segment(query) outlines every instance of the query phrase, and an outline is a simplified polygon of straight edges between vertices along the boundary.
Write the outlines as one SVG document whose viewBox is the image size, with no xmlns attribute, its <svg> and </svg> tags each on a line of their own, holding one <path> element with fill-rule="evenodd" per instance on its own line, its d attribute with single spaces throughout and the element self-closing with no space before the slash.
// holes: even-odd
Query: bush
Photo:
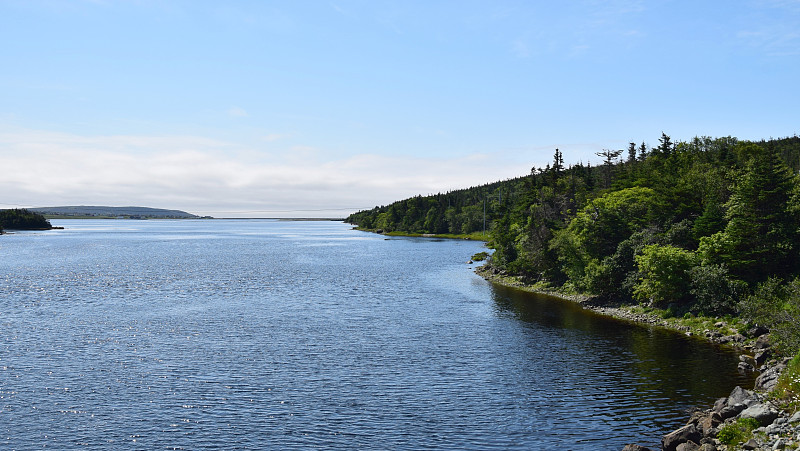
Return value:
<svg viewBox="0 0 800 451">
<path fill-rule="evenodd" d="M 655 306 L 660 306 L 672 302 L 685 302 L 689 297 L 689 282 L 688 271 L 695 265 L 696 257 L 694 253 L 674 246 L 648 245 L 643 248 L 641 255 L 636 255 L 635 259 L 640 275 L 640 281 L 634 286 L 634 296 L 641 301 L 649 301 Z"/>
<path fill-rule="evenodd" d="M 771 393 L 771 395 L 785 403 L 790 410 L 796 410 L 800 405 L 800 354 L 797 354 L 790 362 L 785 370 L 781 374 L 775 387 Z"/>
<path fill-rule="evenodd" d="M 770 329 L 772 342 L 777 351 L 785 355 L 793 355 L 800 351 L 800 277 L 788 283 L 776 278 L 770 278 L 758 286 L 752 295 L 748 296 L 741 302 L 740 307 L 744 319 L 752 323 L 765 326 Z"/>
<path fill-rule="evenodd" d="M 693 267 L 689 271 L 689 275 L 691 286 L 690 292 L 695 299 L 693 310 L 704 314 L 721 316 L 727 314 L 735 313 L 737 309 L 739 300 L 747 294 L 748 288 L 745 282 L 730 278 L 727 269 L 724 265 L 716 265 L 711 264 Z"/>
<path fill-rule="evenodd" d="M 733 445 L 741 443 L 752 437 L 752 431 L 760 426 L 759 425 L 758 421 L 753 418 L 739 418 L 736 422 L 725 425 L 720 430 L 717 437 L 723 444 L 729 445 Z"/>
</svg>

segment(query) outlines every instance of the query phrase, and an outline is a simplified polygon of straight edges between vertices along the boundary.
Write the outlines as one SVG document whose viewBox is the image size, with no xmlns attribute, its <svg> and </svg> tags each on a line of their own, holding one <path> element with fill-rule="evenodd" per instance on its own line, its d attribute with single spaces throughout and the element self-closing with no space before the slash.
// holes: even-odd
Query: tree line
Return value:
<svg viewBox="0 0 800 451">
<path fill-rule="evenodd" d="M 5 229 L 30 230 L 47 229 L 53 228 L 50 222 L 41 214 L 24 209 L 8 209 L 4 210 L 0 210 L 0 234 Z"/>
<path fill-rule="evenodd" d="M 779 329 L 776 318 L 800 319 L 800 136 L 751 142 L 730 137 L 697 137 L 687 142 L 675 142 L 663 132 L 656 147 L 631 142 L 626 149 L 598 150 L 602 165 L 576 164 L 565 166 L 563 155 L 557 148 L 551 163 L 523 177 L 447 193 L 412 198 L 353 214 L 346 220 L 364 229 L 418 233 L 469 233 L 487 229 L 489 247 L 495 249 L 490 265 L 533 284 L 668 309 L 677 314 L 744 315 L 748 320 Z M 777 342 L 792 352 L 800 350 L 800 339 L 788 334 Z"/>
</svg>

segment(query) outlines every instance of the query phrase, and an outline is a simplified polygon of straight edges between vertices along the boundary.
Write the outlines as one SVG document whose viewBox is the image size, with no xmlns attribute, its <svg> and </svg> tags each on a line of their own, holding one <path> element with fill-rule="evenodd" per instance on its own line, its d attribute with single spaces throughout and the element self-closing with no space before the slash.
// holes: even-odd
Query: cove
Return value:
<svg viewBox="0 0 800 451">
<path fill-rule="evenodd" d="M 55 220 L 64 230 L 17 233 L 0 239 L 0 446 L 7 448 L 108 449 L 218 448 L 279 449 L 619 449 L 628 442 L 656 445 L 661 435 L 686 421 L 688 408 L 708 405 L 733 387 L 753 383 L 736 372 L 736 353 L 694 339 L 602 317 L 568 302 L 492 285 L 474 274 L 468 258 L 483 248 L 481 242 L 386 237 L 355 231 L 343 223 L 261 220 L 187 220 L 183 221 Z"/>
</svg>

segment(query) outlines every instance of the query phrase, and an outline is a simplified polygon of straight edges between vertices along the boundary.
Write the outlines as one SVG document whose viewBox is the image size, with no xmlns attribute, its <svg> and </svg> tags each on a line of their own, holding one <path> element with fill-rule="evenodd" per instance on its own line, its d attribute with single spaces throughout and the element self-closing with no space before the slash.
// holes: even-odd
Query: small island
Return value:
<svg viewBox="0 0 800 451">
<path fill-rule="evenodd" d="M 26 209 L 9 209 L 5 210 L 0 210 L 0 233 L 4 233 L 4 230 L 50 230 L 55 228 L 51 224 L 43 215 Z"/>
</svg>

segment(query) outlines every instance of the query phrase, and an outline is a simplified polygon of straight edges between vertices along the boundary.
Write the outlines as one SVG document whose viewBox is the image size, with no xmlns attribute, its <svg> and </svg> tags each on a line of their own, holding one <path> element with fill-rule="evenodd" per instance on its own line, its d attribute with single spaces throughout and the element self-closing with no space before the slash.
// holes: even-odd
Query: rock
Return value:
<svg viewBox="0 0 800 451">
<path fill-rule="evenodd" d="M 748 401 L 752 400 L 754 396 L 753 392 L 745 389 L 737 385 L 732 391 L 727 400 L 727 406 L 733 406 L 737 404 L 748 404 Z"/>
<path fill-rule="evenodd" d="M 743 362 L 739 362 L 737 369 L 740 373 L 747 373 L 754 372 L 755 370 L 754 366 L 746 362 L 741 361 Z"/>
<path fill-rule="evenodd" d="M 753 349 L 757 350 L 761 350 L 766 349 L 771 347 L 770 342 L 770 338 L 769 334 L 765 334 L 758 337 L 758 338 L 753 346 Z"/>
<path fill-rule="evenodd" d="M 750 439 L 742 445 L 742 449 L 749 450 L 754 450 L 758 448 L 759 448 L 759 446 L 758 442 L 754 439 Z"/>
<path fill-rule="evenodd" d="M 769 349 L 765 349 L 767 350 L 762 350 L 756 353 L 754 358 L 755 362 L 755 366 L 761 367 L 772 355 L 772 351 Z"/>
<path fill-rule="evenodd" d="M 677 446 L 676 451 L 698 451 L 700 450 L 700 446 L 695 443 L 690 441 L 690 442 L 683 443 Z"/>
<path fill-rule="evenodd" d="M 789 423 L 793 423 L 800 422 L 800 411 L 796 412 L 790 417 L 788 421 Z"/>
<path fill-rule="evenodd" d="M 723 422 L 722 418 L 717 412 L 713 412 L 700 419 L 697 426 L 701 433 L 705 436 L 709 436 L 714 435 L 711 431 Z"/>
<path fill-rule="evenodd" d="M 745 354 L 739 355 L 739 359 L 740 363 L 746 363 L 752 366 L 755 366 L 756 362 L 755 360 L 752 356 Z"/>
<path fill-rule="evenodd" d="M 778 378 L 783 370 L 786 366 L 783 364 L 779 364 L 775 366 L 770 368 L 763 372 L 756 378 L 755 385 L 756 390 L 766 391 L 770 391 L 777 385 Z"/>
<path fill-rule="evenodd" d="M 719 328 L 724 327 L 725 323 L 719 321 L 714 324 L 714 327 Z"/>
<path fill-rule="evenodd" d="M 756 338 L 768 333 L 770 331 L 766 327 L 757 325 L 747 330 L 747 335 L 750 337 Z"/>
<path fill-rule="evenodd" d="M 662 450 L 667 451 L 677 451 L 678 445 L 691 441 L 697 443 L 701 440 L 702 437 L 700 433 L 694 425 L 690 424 L 663 436 L 662 441 Z"/>
<path fill-rule="evenodd" d="M 770 406 L 763 404 L 755 404 L 741 412 L 739 416 L 741 418 L 754 418 L 763 426 L 769 425 L 779 416 L 779 412 Z"/>
<path fill-rule="evenodd" d="M 719 413 L 720 417 L 724 420 L 735 417 L 740 413 L 748 407 L 744 404 L 739 403 L 739 404 L 730 405 L 723 408 Z"/>
<path fill-rule="evenodd" d="M 701 445 L 700 450 L 703 451 L 717 451 L 717 447 L 714 444 L 710 443 L 705 443 Z"/>
<path fill-rule="evenodd" d="M 629 444 L 624 447 L 622 451 L 652 451 L 651 449 L 637 444 Z"/>
<path fill-rule="evenodd" d="M 728 398 L 719 398 L 715 403 L 713 409 L 713 411 L 718 412 L 720 412 L 723 408 L 727 406 L 727 404 Z"/>
<path fill-rule="evenodd" d="M 780 438 L 773 444 L 772 449 L 775 450 L 785 449 L 788 444 L 786 440 L 782 438 Z"/>
</svg>

